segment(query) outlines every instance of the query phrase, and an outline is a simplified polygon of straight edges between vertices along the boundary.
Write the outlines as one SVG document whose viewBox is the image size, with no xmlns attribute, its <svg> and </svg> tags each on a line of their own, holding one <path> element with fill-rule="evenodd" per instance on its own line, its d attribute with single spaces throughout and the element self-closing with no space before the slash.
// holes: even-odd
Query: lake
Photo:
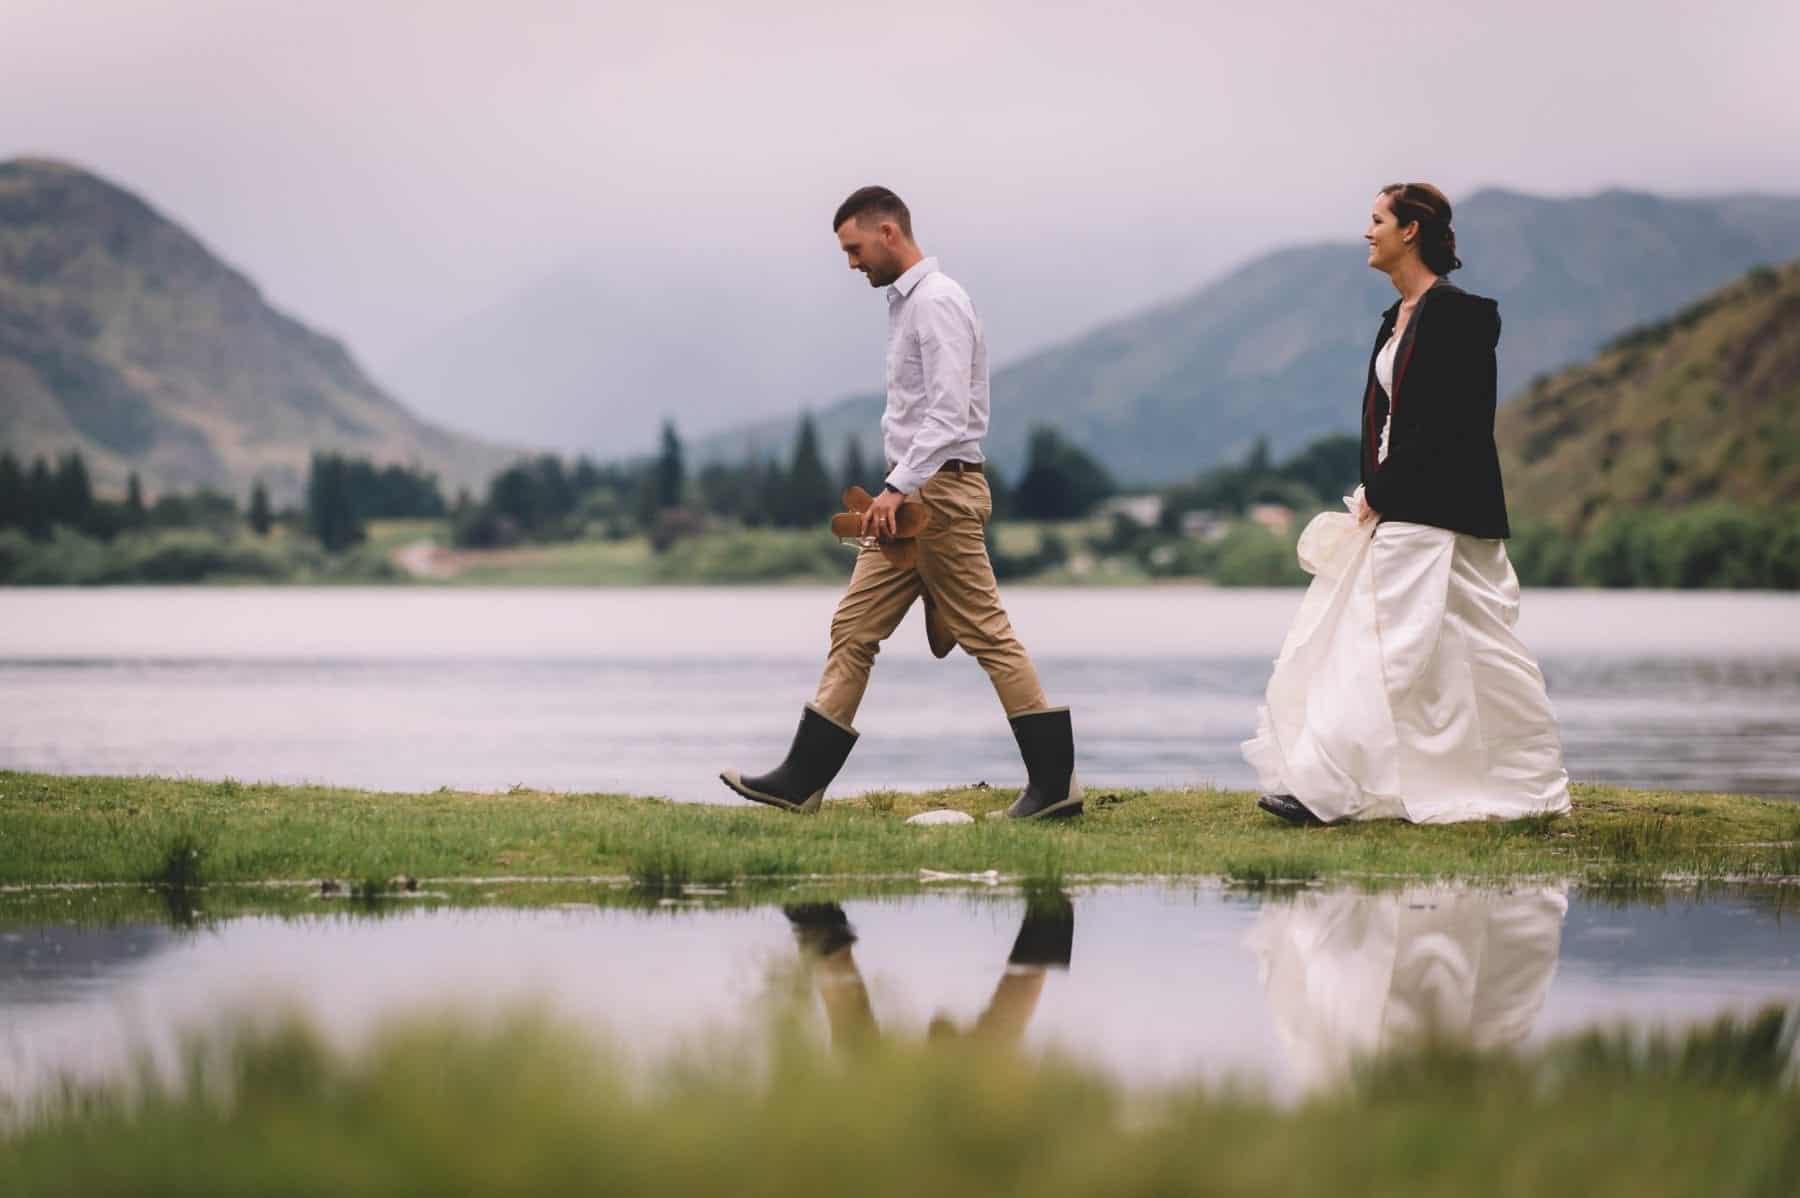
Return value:
<svg viewBox="0 0 1800 1198">
<path fill-rule="evenodd" d="M 410 790 L 531 788 L 654 794 L 701 802 L 730 799 L 715 774 L 727 765 L 762 769 L 778 760 L 818 679 L 835 587 L 658 589 L 192 588 L 0 591 L 0 767 L 57 772 L 142 773 Z M 1542 661 L 1575 779 L 1800 797 L 1800 595 L 1549 591 L 1526 594 L 1520 632 Z M 1007 605 L 1054 701 L 1074 707 L 1082 776 L 1096 786 L 1254 785 L 1236 745 L 1252 733 L 1261 690 L 1301 592 L 1170 587 L 1075 589 L 1012 587 Z M 858 726 L 864 735 L 833 793 L 1023 780 L 1015 746 L 983 673 L 967 655 L 931 659 L 917 608 L 880 656 Z"/>
</svg>

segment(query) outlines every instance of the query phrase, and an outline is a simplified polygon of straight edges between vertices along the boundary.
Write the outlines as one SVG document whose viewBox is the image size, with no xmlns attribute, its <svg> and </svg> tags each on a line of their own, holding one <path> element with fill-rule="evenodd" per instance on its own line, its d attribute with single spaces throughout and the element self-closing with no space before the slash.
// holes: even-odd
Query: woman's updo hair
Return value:
<svg viewBox="0 0 1800 1198">
<path fill-rule="evenodd" d="M 1388 197 L 1397 225 L 1404 226 L 1418 221 L 1420 227 L 1417 242 L 1423 264 L 1436 275 L 1445 275 L 1463 266 L 1456 254 L 1456 239 L 1452 224 L 1452 205 L 1442 191 L 1427 182 L 1389 184 L 1380 194 Z"/>
</svg>

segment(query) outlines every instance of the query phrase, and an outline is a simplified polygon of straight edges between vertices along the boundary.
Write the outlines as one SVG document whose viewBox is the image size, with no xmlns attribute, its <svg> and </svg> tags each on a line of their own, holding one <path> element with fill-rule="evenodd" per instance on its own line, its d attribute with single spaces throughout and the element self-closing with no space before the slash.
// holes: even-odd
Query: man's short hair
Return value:
<svg viewBox="0 0 1800 1198">
<path fill-rule="evenodd" d="M 834 231 L 853 218 L 860 223 L 868 223 L 864 218 L 891 219 L 909 240 L 913 236 L 909 209 L 896 193 L 886 187 L 866 186 L 855 191 L 839 206 L 835 214 L 832 227 Z"/>
</svg>

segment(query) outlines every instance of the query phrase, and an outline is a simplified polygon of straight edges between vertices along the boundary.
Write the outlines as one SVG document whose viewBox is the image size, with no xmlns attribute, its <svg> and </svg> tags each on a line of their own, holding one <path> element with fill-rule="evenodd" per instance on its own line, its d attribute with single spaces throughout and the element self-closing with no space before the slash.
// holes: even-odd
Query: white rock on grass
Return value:
<svg viewBox="0 0 1800 1198">
<path fill-rule="evenodd" d="M 965 812 L 950 810 L 932 810 L 907 818 L 906 824 L 923 826 L 969 824 L 974 822 L 973 817 Z"/>
</svg>

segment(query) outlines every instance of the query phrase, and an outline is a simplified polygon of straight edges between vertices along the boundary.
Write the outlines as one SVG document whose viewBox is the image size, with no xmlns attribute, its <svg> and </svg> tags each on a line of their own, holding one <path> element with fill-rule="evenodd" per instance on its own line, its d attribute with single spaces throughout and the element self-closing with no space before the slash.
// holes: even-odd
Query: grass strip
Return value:
<svg viewBox="0 0 1800 1198">
<path fill-rule="evenodd" d="M 414 794 L 141 777 L 76 777 L 0 771 L 0 883 L 144 882 L 181 892 L 213 882 L 318 878 L 557 876 L 618 875 L 657 890 L 758 878 L 890 876 L 925 869 L 1045 877 L 1092 875 L 1223 876 L 1248 883 L 1356 878 L 1489 879 L 1556 877 L 1601 885 L 1657 882 L 1671 878 L 1800 878 L 1800 804 L 1775 800 L 1577 785 L 1569 818 L 1431 827 L 1384 823 L 1307 830 L 1285 826 L 1256 810 L 1248 794 L 1215 790 L 1091 791 L 1087 815 L 1073 822 L 1018 824 L 984 819 L 1011 799 L 1008 792 L 982 788 L 915 794 L 877 793 L 828 804 L 817 817 L 799 817 L 746 804 L 708 806 L 612 795 L 533 792 Z M 935 807 L 971 812 L 975 825 L 910 828 L 905 817 Z"/>
</svg>

